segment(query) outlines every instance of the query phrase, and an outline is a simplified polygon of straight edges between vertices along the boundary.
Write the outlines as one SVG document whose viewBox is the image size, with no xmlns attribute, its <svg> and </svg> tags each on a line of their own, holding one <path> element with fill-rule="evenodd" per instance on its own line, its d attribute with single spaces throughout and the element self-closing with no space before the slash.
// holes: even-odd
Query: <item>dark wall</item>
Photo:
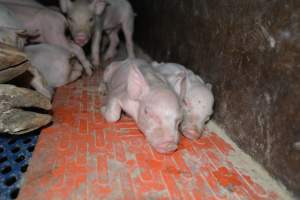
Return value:
<svg viewBox="0 0 300 200">
<path fill-rule="evenodd" d="M 135 39 L 155 60 L 178 62 L 192 69 L 207 81 L 213 83 L 216 102 L 214 119 L 225 128 L 235 142 L 255 159 L 264 165 L 271 174 L 278 178 L 292 190 L 300 194 L 300 151 L 296 151 L 293 147 L 293 143 L 300 139 L 300 26 L 300 0 L 276 0 L 245 0 L 241 1 L 233 0 L 137 0 L 132 0 L 133 7 L 137 13 Z"/>
</svg>

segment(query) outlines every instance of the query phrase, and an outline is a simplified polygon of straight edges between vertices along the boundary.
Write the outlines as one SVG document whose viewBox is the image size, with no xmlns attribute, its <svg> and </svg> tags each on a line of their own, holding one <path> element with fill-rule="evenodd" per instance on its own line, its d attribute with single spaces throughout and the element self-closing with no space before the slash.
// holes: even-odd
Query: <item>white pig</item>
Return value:
<svg viewBox="0 0 300 200">
<path fill-rule="evenodd" d="M 1 3 L 9 3 L 23 5 L 29 6 L 33 6 L 37 7 L 44 8 L 45 6 L 34 0 L 0 0 Z"/>
<path fill-rule="evenodd" d="M 47 82 L 49 87 L 54 88 L 64 85 L 75 80 L 80 77 L 82 72 L 82 68 L 77 61 L 73 54 L 68 50 L 62 47 L 56 45 L 42 44 L 38 44 L 36 45 L 30 45 L 25 47 L 24 49 L 29 58 L 31 63 L 45 78 Z"/>
<path fill-rule="evenodd" d="M 22 49 L 23 49 L 26 37 L 34 36 L 38 36 L 38 32 L 36 31 L 29 31 L 25 29 L 23 23 L 19 20 L 18 20 L 14 14 L 10 9 L 5 6 L 0 4 L 0 42 Z M 53 90 L 49 87 L 41 73 L 36 69 L 34 67 L 30 66 L 28 70 L 33 76 L 33 77 L 30 81 L 30 85 L 46 97 L 51 98 L 53 94 Z"/>
<path fill-rule="evenodd" d="M 73 2 L 70 0 L 60 0 L 60 6 L 63 12 L 68 16 L 67 18 L 70 28 L 71 34 L 74 40 L 78 45 L 83 46 L 92 38 L 91 53 L 92 51 L 92 63 L 96 66 L 100 64 L 100 51 L 102 32 L 105 31 L 108 35 L 110 42 L 108 49 L 104 56 L 104 60 L 115 57 L 116 49 L 119 43 L 118 31 L 122 28 L 125 37 L 127 50 L 129 59 L 135 57 L 132 37 L 134 26 L 134 13 L 130 4 L 127 0 L 92 0 L 90 3 L 85 0 L 76 0 Z"/>
<path fill-rule="evenodd" d="M 166 78 L 173 87 L 177 94 L 181 93 L 181 104 L 183 108 L 184 117 L 180 128 L 183 135 L 190 139 L 195 139 L 199 138 L 202 134 L 205 123 L 209 120 L 211 115 L 213 112 L 214 97 L 211 89 L 211 85 L 205 83 L 200 77 L 196 75 L 191 71 L 187 69 L 183 66 L 178 64 L 172 63 L 161 63 L 153 62 L 152 64 L 154 68 Z M 177 75 L 183 72 L 187 72 L 186 81 L 182 82 L 183 85 L 179 88 L 177 82 Z"/>
<path fill-rule="evenodd" d="M 10 9 L 3 5 L 0 5 L 0 42 L 22 49 L 24 45 L 26 37 L 31 37 L 38 36 L 38 31 L 36 30 L 29 30 L 25 29 L 25 28 L 21 21 L 17 19 L 17 18 L 14 14 Z"/>
<path fill-rule="evenodd" d="M 71 51 L 78 59 L 84 68 L 87 74 L 90 75 L 92 74 L 92 66 L 86 57 L 81 47 L 80 47 L 72 41 L 68 40 L 65 33 L 67 27 L 67 23 L 65 17 L 60 13 L 51 9 L 44 7 L 42 4 L 41 7 L 34 5 L 26 5 L 16 4 L 17 0 L 14 0 L 15 3 L 11 3 L 7 0 L 2 0 L 1 5 L 4 5 L 10 9 L 15 15 L 24 25 L 26 29 L 33 30 L 38 30 L 40 35 L 31 40 L 33 42 L 38 42 L 52 44 L 61 46 Z M 23 2 L 23 0 L 18 1 Z"/>
<path fill-rule="evenodd" d="M 142 60 L 134 59 L 129 59 L 119 62 L 113 62 L 104 70 L 103 81 L 107 85 L 108 94 L 101 111 L 105 119 L 109 122 L 116 122 L 120 117 L 122 110 L 135 120 L 139 128 L 145 135 L 148 142 L 160 153 L 167 153 L 176 150 L 179 140 L 178 128 L 182 118 L 182 113 L 177 96 L 164 78 L 153 70 L 151 65 Z M 185 76 L 181 76 L 182 81 Z"/>
</svg>

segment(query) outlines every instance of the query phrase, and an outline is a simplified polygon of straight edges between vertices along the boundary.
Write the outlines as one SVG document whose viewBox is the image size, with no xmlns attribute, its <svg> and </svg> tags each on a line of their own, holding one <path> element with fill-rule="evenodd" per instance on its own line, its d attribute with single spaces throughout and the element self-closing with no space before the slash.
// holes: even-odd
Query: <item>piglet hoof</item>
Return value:
<svg viewBox="0 0 300 200">
<path fill-rule="evenodd" d="M 92 74 L 92 68 L 93 68 L 92 64 L 88 61 L 86 63 L 85 61 L 82 65 L 84 69 L 88 76 L 91 76 Z"/>
<path fill-rule="evenodd" d="M 91 68 L 89 68 L 85 69 L 85 70 L 88 76 L 92 76 L 93 73 L 92 72 Z"/>
<path fill-rule="evenodd" d="M 100 111 L 103 117 L 105 117 L 106 110 L 106 106 L 102 106 L 100 109 Z"/>
<path fill-rule="evenodd" d="M 48 98 L 50 100 L 52 100 L 54 93 L 54 89 L 50 87 L 46 87 L 42 88 L 37 88 L 36 90 L 41 94 Z"/>
<path fill-rule="evenodd" d="M 109 58 L 105 60 L 107 64 L 108 63 L 112 63 L 113 62 L 113 58 Z"/>
<path fill-rule="evenodd" d="M 100 66 L 100 61 L 95 59 L 92 60 L 93 68 L 99 68 Z"/>
<path fill-rule="evenodd" d="M 191 140 L 195 140 L 199 139 L 202 135 L 203 133 L 202 132 L 192 131 L 182 131 L 184 136 L 189 139 Z"/>
<path fill-rule="evenodd" d="M 111 53 L 109 52 L 105 54 L 104 59 L 106 61 L 111 60 L 115 57 L 116 53 L 114 52 Z"/>
<path fill-rule="evenodd" d="M 105 83 L 103 82 L 101 82 L 98 88 L 98 92 L 99 92 L 101 96 L 106 96 L 107 92 L 107 87 Z"/>
</svg>

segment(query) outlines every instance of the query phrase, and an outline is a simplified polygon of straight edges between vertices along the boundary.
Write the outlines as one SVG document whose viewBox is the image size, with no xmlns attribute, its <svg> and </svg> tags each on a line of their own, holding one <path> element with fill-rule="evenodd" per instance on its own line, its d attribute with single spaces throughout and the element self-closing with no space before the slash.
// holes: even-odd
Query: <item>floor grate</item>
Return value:
<svg viewBox="0 0 300 200">
<path fill-rule="evenodd" d="M 28 134 L 18 136 L 12 135 L 0 135 L 0 199 L 16 199 L 18 195 L 23 175 L 27 171 L 28 164 L 34 150 L 40 131 L 35 131 L 35 132 Z"/>
</svg>

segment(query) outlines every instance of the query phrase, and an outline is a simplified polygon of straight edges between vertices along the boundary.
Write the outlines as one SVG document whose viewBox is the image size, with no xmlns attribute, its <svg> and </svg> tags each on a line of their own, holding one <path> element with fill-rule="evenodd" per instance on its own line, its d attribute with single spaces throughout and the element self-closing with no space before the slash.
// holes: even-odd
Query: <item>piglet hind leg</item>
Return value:
<svg viewBox="0 0 300 200">
<path fill-rule="evenodd" d="M 119 39 L 118 33 L 119 29 L 114 29 L 113 31 L 109 33 L 109 37 L 110 43 L 109 47 L 106 53 L 105 52 L 104 60 L 108 60 L 114 58 L 115 54 L 116 56 L 117 51 L 117 47 L 119 43 L 120 40 Z"/>
<path fill-rule="evenodd" d="M 82 67 L 79 62 L 76 61 L 72 62 L 71 60 L 71 64 L 73 68 L 70 73 L 69 76 L 68 81 L 69 83 L 74 81 L 78 79 L 82 74 Z"/>
<path fill-rule="evenodd" d="M 102 115 L 105 119 L 106 121 L 111 123 L 115 122 L 119 120 L 121 115 L 121 108 L 119 103 L 117 99 L 115 98 L 108 98 L 107 101 L 107 103 L 101 107 L 101 111 Z"/>
<path fill-rule="evenodd" d="M 54 89 L 49 86 L 48 85 L 46 81 L 40 72 L 36 69 L 30 66 L 29 71 L 33 76 L 33 77 L 30 83 L 32 87 L 38 91 L 40 93 L 50 99 L 52 99 L 54 93 Z"/>
<path fill-rule="evenodd" d="M 82 72 L 83 71 L 75 71 L 75 70 L 70 73 L 68 84 L 69 83 L 70 83 L 76 80 L 81 76 Z"/>
<path fill-rule="evenodd" d="M 134 47 L 133 39 L 134 23 L 134 16 L 129 16 L 131 17 L 126 18 L 122 24 L 122 29 L 125 37 L 126 43 L 126 47 L 128 55 L 128 58 L 135 58 Z"/>
</svg>

